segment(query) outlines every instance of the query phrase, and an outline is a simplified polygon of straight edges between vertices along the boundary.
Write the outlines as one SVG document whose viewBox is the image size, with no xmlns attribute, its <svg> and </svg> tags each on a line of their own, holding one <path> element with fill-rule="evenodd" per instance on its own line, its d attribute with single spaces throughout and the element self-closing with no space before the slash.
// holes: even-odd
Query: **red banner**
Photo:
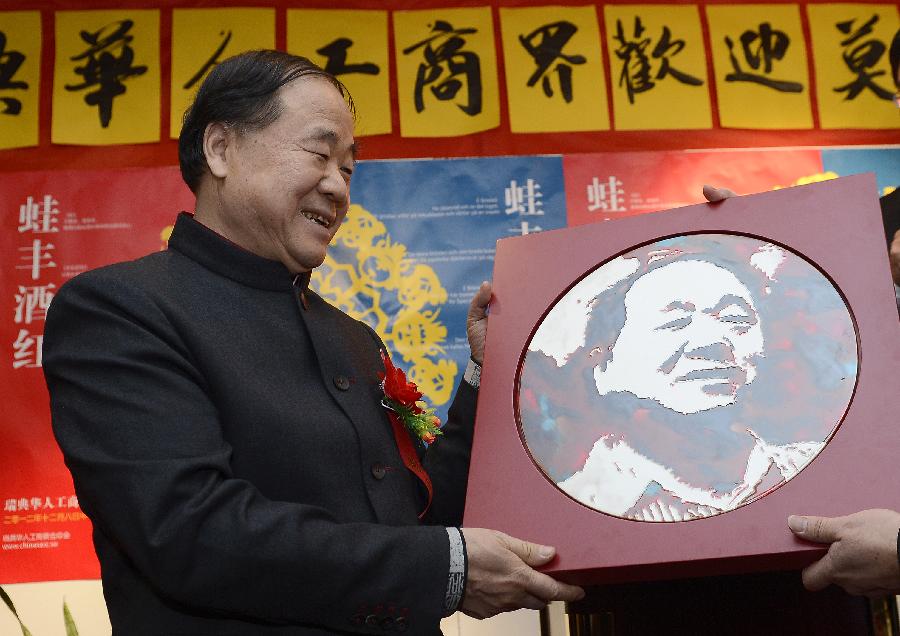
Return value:
<svg viewBox="0 0 900 636">
<path fill-rule="evenodd" d="M 71 480 L 51 431 L 48 397 L 41 370 L 41 348 L 46 310 L 56 290 L 73 275 L 110 263 L 135 258 L 163 247 L 177 208 L 192 209 L 193 199 L 174 167 L 101 172 L 21 173 L 0 178 L 3 211 L 0 238 L 2 276 L 0 286 L 5 319 L 0 322 L 0 339 L 4 344 L 3 385 L 8 387 L 3 400 L 3 442 L 0 446 L 0 501 L 3 507 L 0 567 L 1 583 L 96 578 L 100 572 L 93 554 L 90 523 L 79 506 Z"/>
<path fill-rule="evenodd" d="M 822 171 L 821 153 L 818 149 L 800 150 L 603 153 L 563 156 L 568 225 L 578 225 L 689 205 L 701 201 L 701 189 L 704 184 L 725 185 L 741 195 L 789 186 L 802 179 L 813 178 Z"/>
</svg>

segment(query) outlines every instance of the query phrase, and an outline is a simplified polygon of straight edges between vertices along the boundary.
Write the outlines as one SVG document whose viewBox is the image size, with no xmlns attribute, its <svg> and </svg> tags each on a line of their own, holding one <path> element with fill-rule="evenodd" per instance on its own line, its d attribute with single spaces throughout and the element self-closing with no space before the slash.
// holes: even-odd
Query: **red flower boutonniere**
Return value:
<svg viewBox="0 0 900 636">
<path fill-rule="evenodd" d="M 429 444 L 435 441 L 437 435 L 442 435 L 440 419 L 434 415 L 434 409 L 429 407 L 421 400 L 422 394 L 415 383 L 408 381 L 403 371 L 393 365 L 386 351 L 382 351 L 381 356 L 386 371 L 379 374 L 384 395 L 382 399 L 382 405 L 390 412 L 397 417 L 413 436 Z"/>
</svg>

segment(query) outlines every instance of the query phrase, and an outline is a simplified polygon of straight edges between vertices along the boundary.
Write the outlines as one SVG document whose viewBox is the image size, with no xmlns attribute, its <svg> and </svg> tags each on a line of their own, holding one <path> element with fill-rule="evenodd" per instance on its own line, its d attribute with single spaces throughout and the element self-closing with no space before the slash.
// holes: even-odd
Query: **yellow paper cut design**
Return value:
<svg viewBox="0 0 900 636">
<path fill-rule="evenodd" d="M 393 13 L 401 134 L 405 137 L 436 137 L 464 135 L 498 127 L 500 122 L 498 86 L 491 7 L 412 11 L 397 11 Z"/>
<path fill-rule="evenodd" d="M 217 63 L 234 55 L 250 50 L 275 47 L 275 10 L 267 8 L 174 9 L 172 24 L 172 58 L 170 116 L 170 136 L 175 139 L 179 136 L 182 124 L 183 114 L 191 103 L 202 81 Z"/>
<path fill-rule="evenodd" d="M 706 5 L 715 73 L 720 123 L 725 128 L 769 129 L 807 129 L 813 127 L 806 49 L 798 5 L 792 4 L 744 4 L 740 5 Z"/>
<path fill-rule="evenodd" d="M 159 10 L 111 10 L 107 11 L 60 11 L 55 14 L 56 51 L 54 77 L 51 137 L 54 144 L 100 145 L 157 142 L 160 135 Z"/>
<path fill-rule="evenodd" d="M 289 9 L 287 13 L 287 51 L 307 57 L 335 75 L 348 88 L 357 109 L 356 136 L 389 134 L 392 130 L 389 76 L 388 25 L 386 11 L 367 10 Z"/>
<path fill-rule="evenodd" d="M 608 5 L 604 6 L 608 53 L 610 61 L 615 129 L 620 130 L 707 129 L 712 128 L 712 119 L 705 48 L 699 12 L 695 5 Z"/>
<path fill-rule="evenodd" d="M 604 74 L 597 17 L 593 6 L 573 7 L 547 6 L 528 8 L 500 8 L 501 28 L 511 132 L 544 132 L 609 130 L 609 122 Z"/>
<path fill-rule="evenodd" d="M 0 149 L 18 148 L 38 145 L 39 114 L 40 60 L 42 39 L 40 11 L 17 11 L 13 12 L 0 12 L 0 61 L 8 76 L 4 87 L 0 87 Z"/>
<path fill-rule="evenodd" d="M 392 241 L 383 223 L 360 205 L 351 205 L 345 221 L 332 243 L 352 250 L 349 262 L 339 262 L 330 250 L 322 266 L 313 271 L 311 283 L 320 295 L 341 310 L 373 327 L 382 339 L 406 364 L 409 377 L 433 405 L 442 405 L 450 400 L 458 367 L 454 361 L 443 358 L 447 329 L 440 320 L 440 308 L 449 298 L 433 268 L 406 259 L 406 246 Z M 383 307 L 387 303 L 401 306 L 396 315 L 390 316 Z"/>
<path fill-rule="evenodd" d="M 889 61 L 889 47 L 900 23 L 896 4 L 808 4 L 807 9 L 811 32 L 820 128 L 826 129 L 847 128 L 867 128 L 871 129 L 900 128 L 900 118 L 892 100 L 895 89 Z"/>
</svg>

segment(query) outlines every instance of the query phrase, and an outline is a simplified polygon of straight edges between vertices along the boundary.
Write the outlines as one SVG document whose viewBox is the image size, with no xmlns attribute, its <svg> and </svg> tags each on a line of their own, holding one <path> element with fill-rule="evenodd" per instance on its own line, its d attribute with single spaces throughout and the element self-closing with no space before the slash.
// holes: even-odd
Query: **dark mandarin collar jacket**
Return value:
<svg viewBox="0 0 900 636">
<path fill-rule="evenodd" d="M 293 277 L 283 265 L 246 252 L 182 213 L 165 252 L 81 274 L 62 287 L 47 315 L 43 355 L 55 433 L 73 476 L 81 507 L 94 523 L 94 543 L 101 566 L 104 591 L 115 635 L 193 635 L 369 633 L 404 631 L 415 634 L 437 634 L 449 567 L 448 538 L 443 526 L 460 524 L 477 393 L 464 382 L 457 392 L 444 435 L 423 458 L 436 490 L 426 526 L 416 516 L 426 505 L 422 488 L 402 463 L 389 421 L 379 403 L 380 340 L 371 329 L 334 308 L 305 287 L 309 276 Z"/>
</svg>

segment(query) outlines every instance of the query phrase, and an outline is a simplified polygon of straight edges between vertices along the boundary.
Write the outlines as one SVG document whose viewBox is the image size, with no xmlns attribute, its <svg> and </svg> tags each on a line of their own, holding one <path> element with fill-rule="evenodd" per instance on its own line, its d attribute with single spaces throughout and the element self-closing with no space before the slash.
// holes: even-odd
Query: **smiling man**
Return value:
<svg viewBox="0 0 900 636">
<path fill-rule="evenodd" d="M 734 403 L 739 389 L 752 382 L 756 374 L 756 359 L 763 354 L 763 339 L 761 326 L 750 291 L 727 269 L 702 260 L 673 262 L 644 275 L 626 293 L 624 303 L 627 318 L 612 351 L 612 357 L 604 368 L 598 365 L 593 373 L 600 396 L 615 391 L 626 391 L 638 397 L 652 399 L 668 409 L 686 414 L 695 413 Z"/>
<path fill-rule="evenodd" d="M 440 618 L 460 609 L 475 617 L 581 597 L 581 589 L 558 582 L 532 569 L 553 559 L 554 550 L 484 529 L 460 529 L 490 288 L 484 283 L 471 303 L 467 326 L 473 362 L 460 385 L 441 438 L 426 450 L 404 429 L 394 430 L 381 401 L 382 342 L 372 329 L 333 308 L 308 287 L 311 270 L 320 265 L 347 212 L 355 161 L 354 118 L 341 83 L 306 59 L 270 50 L 239 55 L 214 67 L 184 120 L 178 152 L 184 180 L 196 195 L 196 212 L 179 214 L 167 251 L 79 275 L 60 289 L 47 315 L 43 357 L 54 428 L 84 511 L 90 518 L 114 635 L 294 635 L 401 632 L 438 635 Z M 420 457 L 430 479 L 417 470 Z"/>
<path fill-rule="evenodd" d="M 522 368 L 519 389 L 519 412 L 525 444 L 548 478 L 572 498 L 600 512 L 638 521 L 675 522 L 720 514 L 756 500 L 796 475 L 820 452 L 842 417 L 855 385 L 856 343 L 852 319 L 838 292 L 812 265 L 794 253 L 751 237 L 717 234 L 677 236 L 636 248 L 588 273 L 552 307 L 535 332 Z"/>
</svg>

